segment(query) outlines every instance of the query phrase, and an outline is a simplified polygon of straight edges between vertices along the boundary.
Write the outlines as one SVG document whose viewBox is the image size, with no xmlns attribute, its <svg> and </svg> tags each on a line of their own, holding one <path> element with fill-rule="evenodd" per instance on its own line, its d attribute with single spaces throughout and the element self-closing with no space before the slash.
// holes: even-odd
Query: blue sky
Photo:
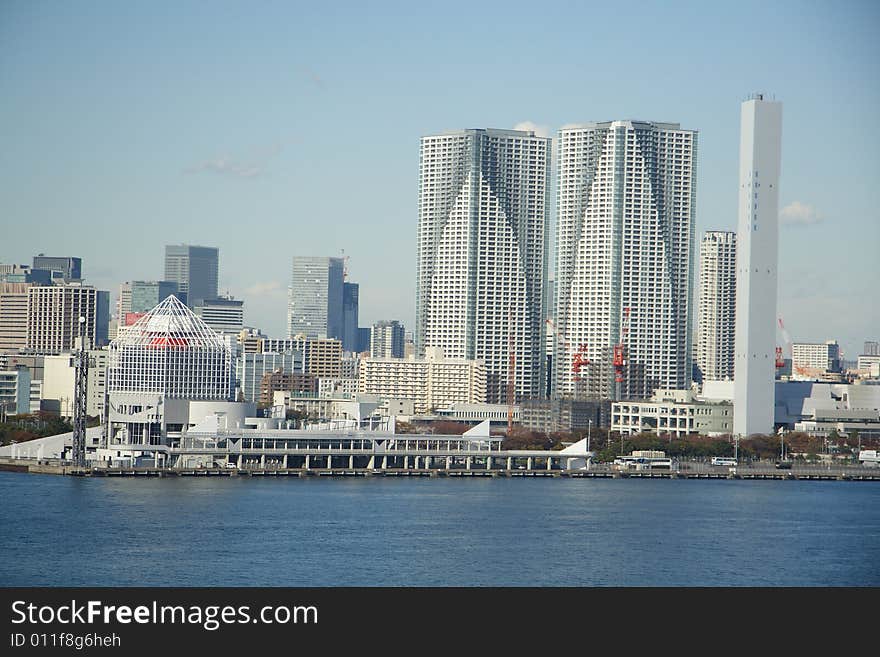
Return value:
<svg viewBox="0 0 880 657">
<path fill-rule="evenodd" d="M 781 230 L 779 310 L 794 341 L 840 339 L 848 358 L 858 352 L 864 339 L 880 339 L 877 292 L 880 269 L 880 132 L 875 129 L 880 98 L 877 2 L 594 3 L 447 2 L 426 7 L 415 3 L 53 2 L 7 0 L 0 4 L 0 217 L 0 262 L 28 262 L 35 253 L 82 256 L 87 281 L 115 292 L 122 280 L 162 278 L 165 243 L 193 243 L 220 247 L 222 289 L 246 300 L 246 322 L 282 336 L 291 255 L 349 255 L 350 279 L 361 284 L 361 326 L 381 318 L 398 318 L 413 328 L 419 136 L 444 130 L 472 127 L 510 128 L 528 121 L 552 134 L 565 123 L 631 118 L 675 122 L 699 131 L 697 229 L 735 229 L 740 101 L 757 90 L 784 101 L 781 208 L 787 208 Z"/>
</svg>

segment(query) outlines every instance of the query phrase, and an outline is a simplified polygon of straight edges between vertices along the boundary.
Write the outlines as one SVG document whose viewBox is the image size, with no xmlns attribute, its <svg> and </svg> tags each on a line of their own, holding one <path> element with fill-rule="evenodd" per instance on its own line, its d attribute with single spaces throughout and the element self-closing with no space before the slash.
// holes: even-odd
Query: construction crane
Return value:
<svg viewBox="0 0 880 657">
<path fill-rule="evenodd" d="M 778 324 L 784 340 L 789 350 L 790 357 L 791 355 L 791 339 L 784 325 L 782 316 L 778 317 Z M 776 347 L 776 360 L 775 364 L 776 368 L 781 368 L 785 365 L 783 349 L 782 347 Z"/>
<path fill-rule="evenodd" d="M 345 255 L 344 248 L 341 251 L 341 256 L 343 260 L 343 280 L 346 281 L 348 280 L 349 272 L 349 264 L 350 256 Z"/>
<path fill-rule="evenodd" d="M 626 363 L 626 347 L 629 328 L 630 312 L 630 308 L 626 306 L 623 310 L 623 320 L 621 325 L 620 342 L 613 346 L 612 358 L 612 362 L 615 372 L 615 401 L 621 401 L 621 385 L 624 380 L 624 370 Z"/>
<path fill-rule="evenodd" d="M 514 338 L 512 328 L 512 320 L 508 336 L 508 348 L 509 356 L 507 390 L 508 420 L 508 436 L 512 435 L 514 416 L 515 392 L 515 374 L 516 358 Z"/>
<path fill-rule="evenodd" d="M 564 355 L 572 354 L 572 363 L 571 368 L 573 381 L 577 384 L 581 379 L 581 369 L 591 364 L 588 355 L 588 344 L 580 344 L 576 351 L 572 350 L 570 344 L 565 339 L 561 333 L 557 331 L 554 321 L 548 318 L 545 323 L 550 327 L 555 337 L 555 343 L 562 346 Z M 554 367 L 560 366 L 554 362 Z"/>
</svg>

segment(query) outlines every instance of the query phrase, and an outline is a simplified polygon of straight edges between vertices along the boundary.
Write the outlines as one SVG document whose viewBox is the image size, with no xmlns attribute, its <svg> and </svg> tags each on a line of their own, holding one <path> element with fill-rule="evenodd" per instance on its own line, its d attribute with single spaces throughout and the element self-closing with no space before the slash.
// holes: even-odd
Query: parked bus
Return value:
<svg viewBox="0 0 880 657">
<path fill-rule="evenodd" d="M 716 466 L 737 466 L 737 459 L 730 457 L 713 457 L 711 460 L 711 465 Z"/>
</svg>

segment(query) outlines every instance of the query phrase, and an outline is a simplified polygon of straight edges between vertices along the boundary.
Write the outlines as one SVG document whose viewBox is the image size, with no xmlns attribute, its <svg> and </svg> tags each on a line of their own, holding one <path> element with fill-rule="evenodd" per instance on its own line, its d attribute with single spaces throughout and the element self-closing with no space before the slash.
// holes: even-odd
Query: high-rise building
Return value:
<svg viewBox="0 0 880 657">
<path fill-rule="evenodd" d="M 403 324 L 396 320 L 382 320 L 373 324 L 371 331 L 371 337 L 370 354 L 371 358 L 404 358 L 404 346 L 405 332 Z"/>
<path fill-rule="evenodd" d="M 864 343 L 862 356 L 863 355 L 875 356 L 880 355 L 880 342 L 876 341 L 865 341 Z"/>
<path fill-rule="evenodd" d="M 58 272 L 58 276 L 53 276 L 53 278 L 61 277 L 65 282 L 82 280 L 82 262 L 80 257 L 51 257 L 40 254 L 33 257 L 33 270 L 46 270 L 54 272 Z"/>
<path fill-rule="evenodd" d="M 741 125 L 736 283 L 734 433 L 741 436 L 772 432 L 774 428 L 774 393 L 777 308 L 778 218 L 778 193 L 781 153 L 782 107 L 780 102 L 765 100 L 761 94 L 741 104 Z"/>
<path fill-rule="evenodd" d="M 447 358 L 477 360 L 485 362 L 488 402 L 504 402 L 511 382 L 515 398 L 538 396 L 541 389 L 544 319 L 542 295 L 547 263 L 547 211 L 551 140 L 527 131 L 472 129 L 421 138 L 415 345 L 420 355 L 429 347 L 440 347 Z"/>
<path fill-rule="evenodd" d="M 202 300 L 194 309 L 194 314 L 213 330 L 219 333 L 233 333 L 238 334 L 243 330 L 244 321 L 243 301 L 234 299 L 230 297 L 219 298 Z"/>
<path fill-rule="evenodd" d="M 333 257 L 310 257 L 294 256 L 292 266 L 292 274 L 288 305 L 288 337 L 292 338 L 300 334 L 310 338 L 328 338 L 343 339 L 344 323 L 344 259 Z"/>
<path fill-rule="evenodd" d="M 175 281 L 132 281 L 130 284 L 130 306 L 128 312 L 148 312 L 166 298 L 170 295 L 175 295 L 186 304 L 186 297 L 182 298 L 179 289 L 179 284 Z"/>
<path fill-rule="evenodd" d="M 120 285 L 116 308 L 116 317 L 120 322 L 124 322 L 125 315 L 133 311 L 132 306 L 133 283 L 125 282 Z M 138 311 L 141 312 L 146 312 L 152 308 L 152 306 L 144 311 Z"/>
<path fill-rule="evenodd" d="M 40 354 L 57 354 L 74 349 L 80 333 L 79 317 L 85 317 L 85 334 L 87 346 L 99 347 L 108 344 L 109 304 L 109 292 L 78 284 L 31 287 L 28 291 L 28 319 L 26 348 Z"/>
<path fill-rule="evenodd" d="M 735 318 L 736 302 L 736 233 L 729 231 L 707 231 L 701 241 L 700 258 L 698 327 L 696 348 L 698 365 L 705 380 L 724 380 L 733 378 Z"/>
<path fill-rule="evenodd" d="M 193 309 L 201 300 L 218 298 L 219 262 L 219 250 L 215 247 L 209 247 L 186 245 L 165 245 L 165 267 L 164 280 L 177 282 L 179 292 L 186 295 L 186 303 Z"/>
<path fill-rule="evenodd" d="M 343 334 L 342 336 L 343 348 L 346 351 L 356 352 L 358 344 L 358 319 L 359 297 L 359 284 L 355 283 L 344 282 L 343 289 Z"/>
<path fill-rule="evenodd" d="M 556 256 L 556 323 L 554 395 L 564 398 L 614 398 L 619 390 L 621 398 L 648 398 L 658 388 L 680 389 L 689 387 L 692 375 L 692 286 L 694 257 L 697 131 L 682 129 L 678 123 L 627 121 L 598 122 L 560 130 L 558 138 L 558 160 Z M 623 359 L 620 383 L 613 365 L 615 345 Z"/>
</svg>

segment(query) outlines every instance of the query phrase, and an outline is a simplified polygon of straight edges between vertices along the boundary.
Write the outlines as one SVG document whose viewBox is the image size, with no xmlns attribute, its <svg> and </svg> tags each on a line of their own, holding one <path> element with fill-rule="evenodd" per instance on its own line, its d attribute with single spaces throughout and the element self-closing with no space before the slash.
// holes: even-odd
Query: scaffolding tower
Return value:
<svg viewBox="0 0 880 657">
<path fill-rule="evenodd" d="M 74 392 L 73 435 L 72 457 L 73 465 L 77 467 L 85 467 L 86 463 L 85 454 L 86 448 L 85 444 L 87 405 L 87 388 L 89 361 L 89 355 L 86 345 L 85 331 L 86 317 L 79 316 L 79 332 L 78 349 L 74 356 L 75 375 Z"/>
</svg>

